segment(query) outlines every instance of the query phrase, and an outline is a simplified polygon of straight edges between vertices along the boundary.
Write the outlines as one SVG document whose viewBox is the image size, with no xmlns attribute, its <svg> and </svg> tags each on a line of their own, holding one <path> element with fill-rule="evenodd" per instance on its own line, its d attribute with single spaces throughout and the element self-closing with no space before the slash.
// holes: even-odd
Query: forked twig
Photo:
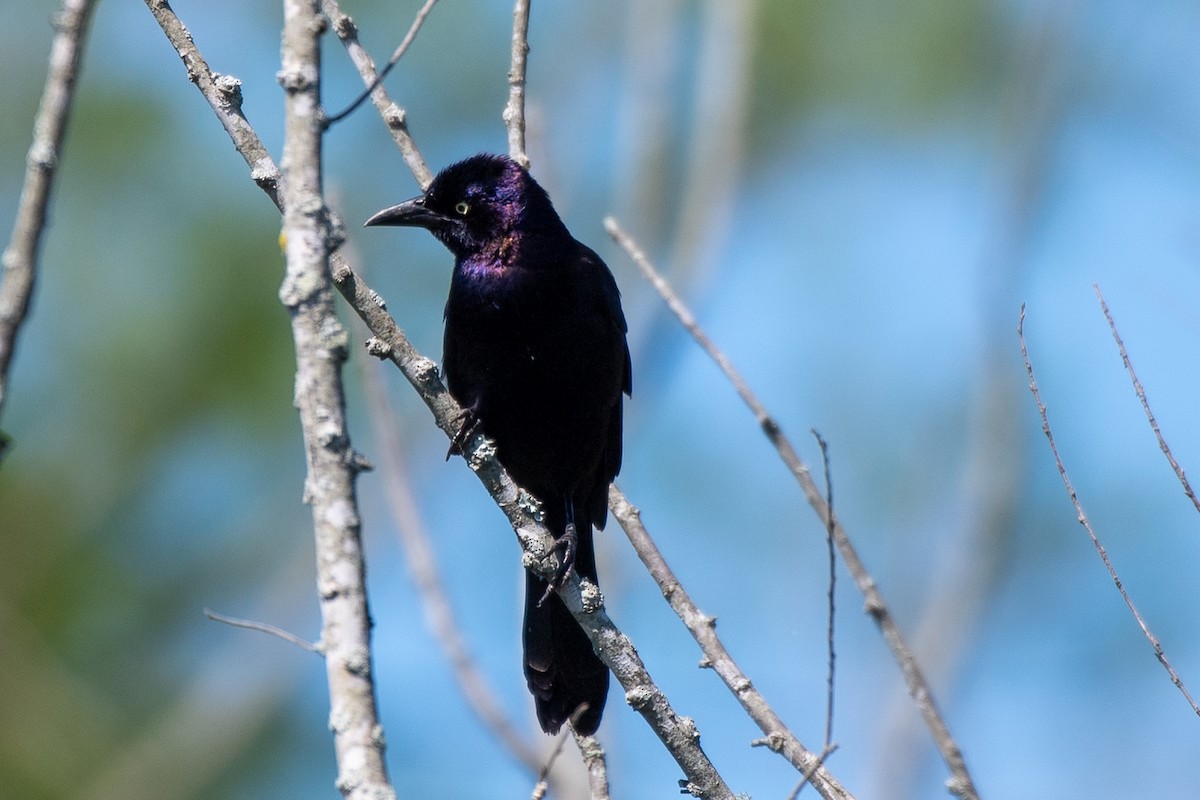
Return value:
<svg viewBox="0 0 1200 800">
<path fill-rule="evenodd" d="M 357 39 L 357 28 L 352 18 L 341 10 L 337 0 L 323 0 L 323 10 L 330 20 L 334 31 L 366 85 L 372 87 L 368 93 L 406 163 L 422 189 L 426 188 L 432 179 L 433 175 L 408 130 L 405 110 L 390 98 L 385 87 L 378 83 L 374 63 Z M 421 27 L 414 21 L 414 29 Z M 423 21 L 423 15 L 417 18 Z"/>
<path fill-rule="evenodd" d="M 429 13 L 437 0 L 427 0 L 417 14 L 407 33 L 398 46 L 383 69 L 379 71 L 362 92 L 344 110 L 326 118 L 326 126 L 336 123 L 350 114 L 381 85 L 383 81 L 411 45 Z M 346 15 L 339 14 L 337 18 L 340 24 L 345 24 L 350 18 Z M 327 15 L 331 6 L 326 6 Z"/>
<path fill-rule="evenodd" d="M 1024 335 L 1025 305 L 1022 303 L 1017 331 L 1030 389 L 1035 400 L 1042 423 L 1042 429 L 1047 439 L 1059 474 L 1077 514 L 1077 520 L 1086 530 L 1093 545 L 1103 562 L 1119 593 L 1145 636 L 1152 646 L 1157 659 L 1167 671 L 1172 681 L 1184 696 L 1194 712 L 1200 717 L 1200 710 L 1166 656 L 1159 641 L 1150 630 L 1125 589 L 1103 546 L 1097 536 L 1078 499 L 1076 491 L 1067 474 L 1051 430 L 1046 407 L 1041 398 L 1028 352 Z"/>
</svg>

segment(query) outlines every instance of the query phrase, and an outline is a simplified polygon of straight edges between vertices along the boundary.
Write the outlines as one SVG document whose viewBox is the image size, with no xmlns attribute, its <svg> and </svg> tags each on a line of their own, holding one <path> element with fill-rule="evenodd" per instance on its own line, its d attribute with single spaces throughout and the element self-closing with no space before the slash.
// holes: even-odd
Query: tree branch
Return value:
<svg viewBox="0 0 1200 800">
<path fill-rule="evenodd" d="M 348 800 L 383 800 L 396 797 L 387 777 L 382 730 L 377 713 L 370 648 L 370 627 L 355 480 L 364 463 L 352 449 L 346 424 L 341 368 L 347 356 L 348 335 L 336 318 L 329 278 L 329 256 L 341 241 L 322 193 L 321 139 L 325 126 L 320 101 L 320 36 L 325 24 L 317 0 L 284 0 L 282 66 L 278 77 L 285 92 L 285 137 L 283 161 L 283 230 L 286 241 L 286 271 L 279 298 L 290 313 L 297 360 L 295 404 L 300 413 L 308 470 L 304 495 L 312 509 L 317 558 L 317 582 L 322 620 L 322 636 L 330 698 L 330 721 L 338 767 L 337 787 Z"/>
<path fill-rule="evenodd" d="M 265 146 L 242 113 L 241 83 L 237 78 L 213 72 L 196 46 L 188 29 L 176 15 L 166 0 L 145 0 L 146 4 L 183 62 L 188 78 L 197 88 L 208 103 L 249 168 L 252 179 L 270 198 L 275 205 L 282 210 L 279 170 Z"/>
<path fill-rule="evenodd" d="M 7 396 L 8 377 L 18 332 L 28 313 L 36 277 L 41 237 L 45 226 L 50 193 L 60 160 L 63 141 L 69 118 L 93 0 L 64 0 L 63 9 L 54 19 L 56 31 L 51 47 L 46 81 L 34 125 L 33 141 L 28 152 L 25 176 L 10 242 L 0 258 L 0 413 Z M 4 455 L 9 440 L 0 430 L 0 460 Z"/>
<path fill-rule="evenodd" d="M 509 155 L 525 169 L 529 168 L 530 162 L 526 152 L 525 133 L 525 92 L 527 55 L 529 50 L 527 38 L 530 8 L 530 0 L 515 0 L 513 14 L 513 27 L 510 70 L 508 74 L 509 98 L 502 116 L 507 128 Z"/>
<path fill-rule="evenodd" d="M 402 156 L 423 190 L 431 182 L 433 175 L 408 131 L 405 110 L 390 98 L 385 87 L 376 83 L 377 77 L 373 61 L 357 40 L 357 28 L 352 18 L 341 10 L 337 0 L 323 0 L 323 8 L 332 25 L 335 34 L 344 46 L 352 62 L 368 87 L 375 87 L 369 92 L 372 100 Z M 409 35 L 414 36 L 435 0 L 427 0 L 414 22 Z"/>
<path fill-rule="evenodd" d="M 607 774 L 607 765 L 605 752 L 595 736 L 582 736 L 578 733 L 574 733 L 575 740 L 584 762 L 588 777 L 590 800 L 610 800 L 610 795 Z"/>
<path fill-rule="evenodd" d="M 351 114 L 383 81 L 412 43 L 437 0 L 426 0 L 403 39 L 385 65 L 366 86 L 365 90 L 341 112 L 327 117 L 326 124 L 332 125 Z M 349 36 L 357 45 L 357 32 L 350 17 L 340 12 L 335 3 L 324 3 L 326 14 L 332 22 L 337 14 L 335 25 L 346 25 Z"/>
<path fill-rule="evenodd" d="M 807 467 L 781 429 L 726 356 L 702 330 L 689 310 L 674 293 L 637 245 L 621 228 L 614 218 L 605 219 L 605 226 L 611 237 L 622 247 L 694 339 L 716 363 L 732 384 L 799 484 L 808 502 L 826 527 L 832 526 L 834 540 L 856 585 L 865 598 L 865 609 L 876 622 L 904 675 L 909 692 L 922 715 L 951 774 L 948 784 L 951 792 L 965 800 L 976 800 L 978 796 L 962 755 L 935 703 L 932 692 L 873 579 L 863 564 L 844 529 L 833 515 Z"/>
</svg>

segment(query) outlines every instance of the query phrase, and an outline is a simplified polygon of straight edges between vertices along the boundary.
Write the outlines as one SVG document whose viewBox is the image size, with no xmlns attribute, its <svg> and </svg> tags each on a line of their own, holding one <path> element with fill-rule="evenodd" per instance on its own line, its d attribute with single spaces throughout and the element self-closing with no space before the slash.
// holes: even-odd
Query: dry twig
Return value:
<svg viewBox="0 0 1200 800">
<path fill-rule="evenodd" d="M 509 96 L 503 115 L 508 134 L 509 155 L 523 167 L 529 169 L 530 162 L 526 152 L 525 133 L 526 124 L 525 115 L 525 95 L 527 55 L 529 50 L 527 38 L 529 22 L 530 0 L 515 0 L 513 14 L 514 22 L 513 27 L 510 70 L 508 74 Z"/>
<path fill-rule="evenodd" d="M 821 453 L 826 491 L 826 506 L 830 511 L 826 528 L 826 539 L 828 551 L 828 588 L 827 592 L 828 606 L 827 633 L 827 694 L 825 734 L 822 761 L 834 747 L 832 739 L 835 690 L 835 666 L 836 662 L 835 641 L 835 626 L 836 550 L 834 542 L 833 519 L 834 521 L 833 485 L 827 443 L 817 430 L 813 428 L 812 433 L 818 444 Z"/>
<path fill-rule="evenodd" d="M 203 613 L 207 619 L 240 628 L 257 631 L 274 636 L 310 652 L 323 654 L 323 647 L 320 643 L 314 644 L 281 628 L 267 623 L 224 615 L 206 608 Z"/>
<path fill-rule="evenodd" d="M 0 413 L 7 396 L 8 376 L 19 330 L 27 315 L 37 274 L 40 243 L 45 226 L 51 189 L 61 157 L 63 141 L 70 114 L 87 29 L 94 0 L 64 0 L 63 8 L 55 18 L 56 33 L 52 42 L 46 81 L 34 125 L 34 137 L 27 156 L 27 166 L 13 229 L 9 243 L 0 259 Z M 0 459 L 4 454 L 9 440 L 0 431 Z"/>
<path fill-rule="evenodd" d="M 352 18 L 341 10 L 337 0 L 323 0 L 323 7 L 326 15 L 330 20 L 335 34 L 342 43 L 364 82 L 370 89 L 368 93 L 407 165 L 414 175 L 422 189 L 428 186 L 433 176 L 417 147 L 408 130 L 405 110 L 390 98 L 385 87 L 378 83 L 374 63 L 357 39 L 357 28 Z M 428 0 L 414 21 L 409 35 L 414 36 L 432 5 L 433 0 Z"/>
<path fill-rule="evenodd" d="M 1161 450 L 1164 454 L 1182 486 L 1185 493 L 1192 502 L 1195 508 L 1200 512 L 1200 503 L 1188 480 L 1184 471 L 1174 457 L 1162 434 L 1156 418 L 1151 410 L 1143 387 L 1136 374 L 1116 325 L 1098 285 L 1094 283 L 1093 287 L 1117 346 L 1124 365 L 1131 379 L 1133 386 Z"/>
<path fill-rule="evenodd" d="M 1152 646 L 1156 657 L 1170 676 L 1171 680 L 1183 695 L 1195 713 L 1200 717 L 1200 708 L 1190 694 L 1168 659 L 1157 637 L 1152 633 L 1127 592 L 1082 507 L 1058 451 L 1049 423 L 1047 410 L 1041 398 L 1024 337 L 1025 307 L 1022 303 L 1017 331 L 1030 389 L 1042 421 L 1042 429 L 1048 441 L 1058 472 L 1076 512 L 1078 522 L 1083 526 L 1123 600 L 1129 609 L 1142 632 Z"/>
<path fill-rule="evenodd" d="M 584 762 L 588 777 L 590 800 L 609 800 L 610 796 L 607 775 L 607 765 L 605 752 L 595 736 L 582 736 L 577 733 L 573 733 L 576 743 Z"/>
<path fill-rule="evenodd" d="M 364 91 L 342 111 L 327 117 L 325 125 L 332 125 L 351 114 L 383 81 L 411 45 L 437 0 L 427 0 L 417 14 L 407 33 L 384 67 L 368 84 Z M 341 14 L 335 4 L 325 3 L 326 12 L 329 17 L 337 20 L 337 25 L 353 25 L 348 15 Z M 353 35 L 354 30 L 346 29 Z"/>
</svg>

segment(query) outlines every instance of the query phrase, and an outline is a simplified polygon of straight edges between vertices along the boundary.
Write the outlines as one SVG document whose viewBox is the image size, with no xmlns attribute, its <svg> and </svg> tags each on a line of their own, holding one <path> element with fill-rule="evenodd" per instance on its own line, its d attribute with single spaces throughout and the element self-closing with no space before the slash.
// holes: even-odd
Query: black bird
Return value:
<svg viewBox="0 0 1200 800">
<path fill-rule="evenodd" d="M 522 167 L 507 157 L 481 154 L 452 165 L 437 175 L 423 195 L 375 213 L 365 224 L 425 227 L 453 253 L 455 262 L 445 314 L 443 369 L 449 390 L 468 413 L 457 442 L 477 426 L 497 444 L 497 456 L 515 480 L 542 502 L 547 527 L 554 534 L 561 557 L 556 583 L 572 570 L 596 583 L 597 575 L 591 528 L 606 525 L 608 487 L 619 471 L 622 455 L 622 395 L 631 392 L 631 368 L 619 291 L 609 269 L 595 252 L 572 237 L 541 186 Z M 523 640 L 525 674 L 543 731 L 555 734 L 583 702 L 588 705 L 575 724 L 576 731 L 591 735 L 599 724 L 608 689 L 608 672 L 587 637 L 547 581 L 527 571 Z"/>
</svg>

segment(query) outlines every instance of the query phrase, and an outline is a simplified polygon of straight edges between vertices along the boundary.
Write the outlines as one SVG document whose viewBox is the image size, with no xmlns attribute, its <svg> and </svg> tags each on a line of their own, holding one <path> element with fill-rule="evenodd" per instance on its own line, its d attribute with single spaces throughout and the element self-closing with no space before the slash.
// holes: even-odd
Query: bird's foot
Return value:
<svg viewBox="0 0 1200 800">
<path fill-rule="evenodd" d="M 549 596 L 562 586 L 574 569 L 578 538 L 576 527 L 573 522 L 568 522 L 563 534 L 556 539 L 552 552 L 561 551 L 559 564 L 548 583 L 546 590 L 538 604 L 539 608 Z"/>
<path fill-rule="evenodd" d="M 463 408 L 462 422 L 458 430 L 452 438 L 445 458 L 447 462 L 453 455 L 463 455 L 463 447 L 466 442 L 478 429 L 481 423 L 480 419 L 473 408 Z"/>
</svg>

